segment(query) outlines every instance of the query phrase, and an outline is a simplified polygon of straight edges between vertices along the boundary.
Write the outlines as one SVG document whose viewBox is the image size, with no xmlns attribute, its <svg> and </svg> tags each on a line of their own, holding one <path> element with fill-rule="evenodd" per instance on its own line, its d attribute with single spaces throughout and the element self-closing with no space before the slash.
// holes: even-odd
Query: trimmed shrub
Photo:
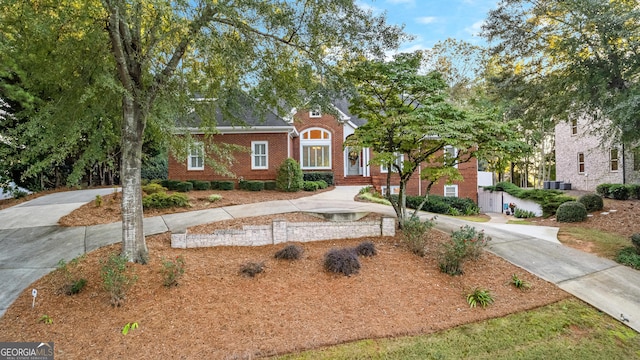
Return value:
<svg viewBox="0 0 640 360">
<path fill-rule="evenodd" d="M 605 183 L 597 185 L 596 189 L 596 193 L 600 195 L 605 198 L 609 197 L 610 195 L 610 187 L 614 184 Z"/>
<path fill-rule="evenodd" d="M 175 190 L 181 192 L 188 192 L 192 190 L 193 190 L 193 184 L 190 182 L 184 181 L 186 182 L 182 182 L 178 183 Z"/>
<path fill-rule="evenodd" d="M 319 189 L 319 186 L 317 182 L 315 181 L 304 181 L 303 184 L 303 190 L 306 191 L 315 191 Z"/>
<path fill-rule="evenodd" d="M 179 183 L 181 183 L 181 181 L 177 180 L 162 180 L 160 183 L 161 185 L 169 190 L 175 191 L 176 190 Z"/>
<path fill-rule="evenodd" d="M 276 185 L 278 190 L 288 192 L 296 192 L 303 188 L 303 174 L 299 164 L 295 160 L 291 158 L 286 158 L 278 169 L 277 174 Z"/>
<path fill-rule="evenodd" d="M 288 260 L 296 260 L 300 259 L 302 255 L 304 250 L 301 246 L 295 245 L 291 244 L 293 245 L 288 245 L 282 249 L 275 253 L 274 257 L 277 259 Z"/>
<path fill-rule="evenodd" d="M 218 186 L 219 190 L 223 190 L 227 191 L 230 190 L 234 190 L 235 186 L 235 183 L 232 181 L 220 181 Z"/>
<path fill-rule="evenodd" d="M 601 196 L 596 194 L 585 194 L 578 199 L 578 201 L 584 205 L 588 213 L 589 212 L 598 211 L 603 209 L 604 205 L 603 200 Z"/>
<path fill-rule="evenodd" d="M 213 190 L 219 190 L 220 188 L 220 182 L 222 181 L 216 180 L 210 182 L 210 189 Z"/>
<path fill-rule="evenodd" d="M 276 181 L 265 181 L 264 184 L 264 189 L 267 190 L 275 190 L 277 189 L 276 185 Z"/>
<path fill-rule="evenodd" d="M 556 218 L 558 222 L 579 222 L 584 221 L 587 217 L 587 211 L 585 205 L 577 201 L 570 201 L 562 204 L 557 208 Z"/>
<path fill-rule="evenodd" d="M 609 187 L 609 196 L 617 200 L 628 200 L 629 198 L 629 189 L 626 185 L 622 184 L 614 184 Z"/>
<path fill-rule="evenodd" d="M 330 272 L 343 274 L 347 276 L 358 273 L 361 266 L 356 253 L 353 249 L 344 248 L 342 249 L 331 249 L 325 254 L 324 263 L 325 269 Z"/>
<path fill-rule="evenodd" d="M 637 253 L 640 255 L 640 233 L 636 233 L 631 236 L 631 240 L 632 244 L 635 248 Z"/>
<path fill-rule="evenodd" d="M 447 197 L 436 195 L 429 195 L 428 201 L 422 206 L 421 210 L 441 214 L 447 214 L 458 215 L 462 214 L 467 215 L 475 215 L 479 213 L 479 208 L 474 201 L 468 198 Z M 416 209 L 421 204 L 424 199 L 424 196 L 406 196 L 406 203 L 408 208 Z M 397 198 L 397 196 L 395 195 L 391 197 Z"/>
<path fill-rule="evenodd" d="M 166 192 L 167 188 L 164 187 L 160 184 L 155 183 L 151 183 L 142 187 L 143 192 L 149 195 L 152 194 L 159 192 Z"/>
<path fill-rule="evenodd" d="M 238 188 L 242 190 L 248 190 L 248 181 L 246 180 L 239 180 L 238 184 Z"/>
<path fill-rule="evenodd" d="M 142 200 L 143 208 L 160 208 L 181 207 L 185 207 L 189 206 L 189 201 L 188 197 L 184 194 L 176 193 L 169 195 L 163 192 L 161 192 L 148 195 L 144 196 Z"/>
<path fill-rule="evenodd" d="M 211 186 L 210 182 L 206 181 L 199 181 L 195 180 L 197 181 L 191 181 L 191 182 L 193 185 L 193 189 L 201 191 L 210 190 Z"/>
<path fill-rule="evenodd" d="M 629 190 L 629 194 L 630 198 L 639 199 L 640 201 L 640 184 L 628 184 L 627 186 Z"/>
<path fill-rule="evenodd" d="M 260 181 L 248 181 L 246 186 L 246 190 L 253 191 L 260 191 L 264 190 L 265 185 L 264 182 Z"/>
<path fill-rule="evenodd" d="M 240 269 L 240 274 L 247 277 L 254 277 L 258 274 L 263 272 L 264 270 L 264 262 L 248 262 L 250 263 L 243 264 Z"/>
<path fill-rule="evenodd" d="M 411 252 L 422 257 L 426 255 L 426 245 L 428 241 L 428 235 L 430 230 L 435 224 L 434 219 L 428 219 L 423 221 L 413 215 L 412 217 L 402 222 L 402 226 L 403 240 Z"/>
<path fill-rule="evenodd" d="M 334 185 L 334 176 L 333 172 L 308 172 L 303 174 L 303 180 L 306 181 L 318 181 L 322 180 L 322 181 L 326 182 L 327 186 L 332 185 Z"/>
<path fill-rule="evenodd" d="M 369 241 L 364 241 L 366 242 L 362 242 L 356 246 L 355 251 L 359 256 L 371 257 L 377 255 L 377 251 L 373 242 Z"/>
</svg>

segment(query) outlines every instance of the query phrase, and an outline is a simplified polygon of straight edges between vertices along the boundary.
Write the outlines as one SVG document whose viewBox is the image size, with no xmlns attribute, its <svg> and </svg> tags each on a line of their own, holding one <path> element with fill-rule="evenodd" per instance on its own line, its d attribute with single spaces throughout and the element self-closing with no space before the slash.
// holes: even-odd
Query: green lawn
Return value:
<svg viewBox="0 0 640 360">
<path fill-rule="evenodd" d="M 537 309 L 499 318 L 462 326 L 435 334 L 391 339 L 365 340 L 302 353 L 282 356 L 276 359 L 435 359 L 614 359 L 640 359 L 640 335 L 617 321 L 578 300 L 571 299 Z"/>
</svg>

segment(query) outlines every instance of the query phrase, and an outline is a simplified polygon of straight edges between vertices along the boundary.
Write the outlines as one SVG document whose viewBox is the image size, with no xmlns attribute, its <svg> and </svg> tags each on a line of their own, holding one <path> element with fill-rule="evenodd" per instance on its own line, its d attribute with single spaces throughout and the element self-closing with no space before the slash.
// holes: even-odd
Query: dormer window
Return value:
<svg viewBox="0 0 640 360">
<path fill-rule="evenodd" d="M 309 114 L 310 118 L 319 118 L 323 115 L 322 114 L 320 110 L 321 109 L 312 109 L 314 110 L 310 110 Z"/>
</svg>

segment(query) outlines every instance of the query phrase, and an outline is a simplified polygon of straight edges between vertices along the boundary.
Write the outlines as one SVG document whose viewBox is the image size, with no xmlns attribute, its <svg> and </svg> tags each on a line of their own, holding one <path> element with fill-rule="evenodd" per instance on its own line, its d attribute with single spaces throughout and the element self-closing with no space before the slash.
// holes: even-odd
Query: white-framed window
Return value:
<svg viewBox="0 0 640 360">
<path fill-rule="evenodd" d="M 319 118 L 323 115 L 322 114 L 319 108 L 315 109 L 310 110 L 309 115 L 310 118 Z"/>
<path fill-rule="evenodd" d="M 578 128 L 577 119 L 572 119 L 571 122 L 571 134 L 573 135 L 577 135 L 578 133 Z"/>
<path fill-rule="evenodd" d="M 268 169 L 268 141 L 252 141 L 251 144 L 252 153 L 251 154 L 251 169 L 257 170 L 262 169 Z"/>
<path fill-rule="evenodd" d="M 396 185 L 392 185 L 391 187 L 390 185 L 390 194 L 393 195 L 397 195 L 399 194 L 400 186 Z M 384 197 L 386 195 L 386 191 L 387 187 L 385 186 L 381 186 L 381 193 Z"/>
<path fill-rule="evenodd" d="M 187 161 L 187 170 L 204 170 L 204 144 L 200 142 L 195 142 L 190 148 L 189 155 Z"/>
<path fill-rule="evenodd" d="M 331 135 L 329 131 L 319 128 L 312 128 L 306 130 L 301 133 L 300 141 L 301 167 L 303 169 L 331 169 Z"/>
<path fill-rule="evenodd" d="M 617 148 L 613 148 L 611 149 L 610 150 L 610 171 L 615 172 L 619 171 L 619 152 Z"/>
<path fill-rule="evenodd" d="M 445 185 L 444 188 L 444 196 L 447 197 L 458 197 L 458 185 Z"/>
<path fill-rule="evenodd" d="M 444 154 L 447 159 L 453 158 L 453 159 L 457 158 L 458 154 L 458 149 L 450 145 L 446 145 L 444 148 Z M 458 162 L 456 161 L 454 165 L 454 168 L 458 168 Z"/>
<path fill-rule="evenodd" d="M 579 174 L 584 174 L 585 172 L 585 156 L 583 152 L 579 152 L 577 155 L 577 159 L 578 169 L 577 169 Z"/>
<path fill-rule="evenodd" d="M 394 164 L 397 165 L 401 170 L 404 159 L 404 154 L 402 154 L 396 155 L 396 159 L 395 157 Z M 389 171 L 388 165 L 381 165 L 381 173 L 388 173 Z M 397 172 L 397 170 L 395 166 L 391 166 L 391 171 L 393 172 Z"/>
</svg>

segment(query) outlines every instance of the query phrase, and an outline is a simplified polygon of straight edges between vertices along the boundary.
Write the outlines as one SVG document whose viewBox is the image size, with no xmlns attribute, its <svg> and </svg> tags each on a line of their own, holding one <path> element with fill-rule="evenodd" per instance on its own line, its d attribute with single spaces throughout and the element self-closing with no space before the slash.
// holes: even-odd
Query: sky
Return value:
<svg viewBox="0 0 640 360">
<path fill-rule="evenodd" d="M 453 38 L 480 45 L 484 43 L 483 39 L 478 36 L 481 26 L 489 11 L 497 6 L 498 0 L 356 0 L 361 7 L 373 10 L 376 15 L 387 11 L 387 21 L 392 24 L 404 24 L 406 32 L 415 36 L 415 39 L 401 46 L 400 52 L 408 52 L 430 48 L 439 41 L 443 41 L 449 38 Z"/>
</svg>

